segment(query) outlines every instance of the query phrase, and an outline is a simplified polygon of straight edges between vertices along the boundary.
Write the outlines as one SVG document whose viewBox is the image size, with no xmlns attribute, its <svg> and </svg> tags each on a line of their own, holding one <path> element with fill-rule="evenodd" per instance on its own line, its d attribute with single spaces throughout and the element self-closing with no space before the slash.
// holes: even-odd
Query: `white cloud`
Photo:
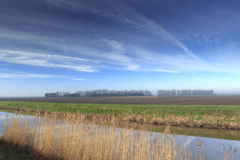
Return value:
<svg viewBox="0 0 240 160">
<path fill-rule="evenodd" d="M 179 71 L 169 70 L 164 70 L 158 69 L 154 69 L 149 71 L 157 72 L 161 72 L 174 73 L 181 73 Z"/>
<path fill-rule="evenodd" d="M 4 38 L 8 38 L 10 40 L 15 39 L 19 41 L 25 41 L 29 42 L 29 40 L 34 41 L 34 44 L 39 44 L 44 48 L 56 50 L 62 49 L 63 50 L 68 50 L 69 53 L 73 52 L 77 57 L 65 56 L 54 54 L 56 55 L 48 54 L 44 54 L 43 55 L 44 51 L 39 51 L 43 53 L 24 52 L 20 51 L 4 50 L 0 50 L 0 61 L 3 61 L 11 63 L 28 65 L 39 66 L 43 67 L 62 68 L 79 71 L 88 72 L 94 72 L 103 69 L 112 69 L 110 70 L 118 69 L 134 71 L 150 71 L 156 69 L 164 71 L 165 70 L 172 70 L 168 67 L 150 66 L 143 66 L 147 63 L 152 63 L 155 61 L 148 59 L 148 61 L 139 56 L 132 57 L 133 53 L 125 53 L 133 50 L 133 46 L 125 45 L 115 40 L 110 39 L 106 39 L 94 40 L 96 42 L 91 42 L 91 45 L 82 43 L 78 39 L 72 43 L 66 40 L 64 44 L 59 44 L 59 37 L 50 37 L 28 33 L 23 33 L 15 31 L 11 31 L 5 32 L 0 32 L 4 34 Z M 97 11 L 101 15 L 114 20 L 148 32 L 161 32 L 161 37 L 171 37 L 169 33 L 161 30 L 161 26 L 158 27 L 157 25 L 137 13 L 130 8 L 124 9 L 125 6 L 121 5 L 120 7 L 114 6 L 109 11 L 103 10 L 98 10 L 102 7 L 93 7 L 88 3 L 81 1 L 82 3 L 77 4 L 75 1 L 55 0 L 50 0 L 49 3 L 58 7 L 62 7 L 78 11 L 79 8 L 87 10 L 95 14 Z M 113 50 L 106 52 L 96 47 L 100 45 L 104 46 L 105 44 Z M 78 57 L 88 57 L 86 58 L 79 58 Z M 186 47 L 185 49 L 187 52 L 188 50 Z M 141 60 L 141 63 L 137 60 Z M 98 43 L 100 44 L 93 44 Z"/>
<path fill-rule="evenodd" d="M 4 56 L 9 55 L 7 56 L 14 55 L 20 55 L 22 57 L 30 57 L 35 58 L 33 57 L 38 57 L 46 59 L 50 59 L 65 60 L 70 60 L 85 61 L 90 61 L 86 59 L 84 59 L 71 57 L 58 55 L 45 54 L 41 53 L 37 53 L 27 52 L 20 51 L 4 50 L 0 50 L 0 56 L 2 55 L 6 55 Z"/>
<path fill-rule="evenodd" d="M 128 70 L 137 71 L 141 69 L 142 68 L 138 65 L 133 64 L 129 64 L 127 68 L 126 69 Z"/>
<path fill-rule="evenodd" d="M 138 13 L 129 7 L 122 4 L 121 5 L 115 6 L 120 15 L 124 15 L 124 17 L 128 19 L 129 22 L 131 22 L 132 26 L 136 28 L 138 28 L 145 31 L 155 35 L 159 36 L 165 40 L 173 44 L 178 46 L 184 50 L 187 54 L 194 58 L 199 59 L 199 57 L 198 57 L 191 51 L 181 42 L 173 35 L 166 30 L 164 29 L 158 24 L 150 20 L 144 16 L 139 13 Z M 131 15 L 131 16 L 129 19 L 129 15 Z M 113 2 L 112 5 L 115 5 Z"/>
<path fill-rule="evenodd" d="M 56 75 L 52 75 L 38 74 L 12 74 L 0 73 L 0 78 L 51 78 L 64 77 L 62 76 Z"/>
<path fill-rule="evenodd" d="M 94 72 L 105 69 L 110 70 L 125 70 L 142 72 L 163 72 L 174 73 L 185 72 L 206 71 L 235 73 L 240 73 L 240 63 L 238 53 L 239 51 L 238 44 L 228 42 L 224 47 L 229 49 L 224 50 L 222 49 L 206 52 L 204 57 L 209 61 L 204 61 L 197 57 L 180 41 L 175 38 L 172 34 L 165 30 L 159 25 L 152 21 L 121 4 L 120 7 L 114 5 L 114 8 L 108 11 L 102 10 L 84 5 L 80 7 L 87 8 L 91 12 L 95 11 L 115 21 L 149 32 L 181 47 L 187 54 L 182 54 L 182 51 L 173 54 L 154 51 L 150 51 L 143 46 L 135 46 L 124 39 L 118 41 L 113 39 L 102 38 L 93 40 L 90 42 L 86 40 L 81 41 L 82 38 L 77 38 L 71 41 L 70 38 L 66 37 L 63 44 L 59 44 L 59 37 L 49 37 L 35 34 L 31 34 L 31 32 L 19 32 L 11 30 L 7 32 L 0 30 L 1 40 L 6 38 L 10 41 L 14 40 L 28 42 L 33 41 L 33 45 L 41 44 L 40 51 L 30 52 L 26 52 L 23 50 L 31 50 L 27 47 L 21 47 L 22 51 L 4 50 L 0 50 L 0 61 L 10 63 L 44 67 L 59 68 L 85 72 Z M 61 52 L 62 56 L 57 52 L 59 48 L 67 50 L 69 51 L 67 52 L 75 56 L 67 56 Z M 203 39 L 210 44 L 220 43 L 220 40 L 216 42 L 206 36 L 201 39 Z M 42 48 L 54 50 L 55 54 L 44 54 L 49 52 L 42 51 Z M 63 4 L 66 2 L 59 0 Z M 145 37 L 139 36 L 139 37 L 144 39 Z M 108 51 L 104 49 L 108 47 Z M 71 3 L 75 3 L 72 0 Z"/>
<path fill-rule="evenodd" d="M 110 1 L 107 1 L 106 5 L 110 4 L 112 8 L 110 8 L 107 10 L 103 7 L 99 7 L 98 5 L 94 6 L 94 4 L 89 5 L 89 4 L 84 1 L 81 1 L 81 3 L 73 1 L 59 0 L 48 0 L 48 4 L 56 6 L 62 8 L 62 7 L 67 8 L 74 11 L 78 11 L 78 9 L 82 9 L 87 10 L 92 13 L 96 15 L 100 16 L 119 22 L 133 27 L 150 33 L 159 36 L 170 43 L 180 47 L 181 48 L 189 55 L 194 58 L 199 59 L 199 57 L 197 56 L 191 51 L 179 40 L 173 35 L 158 24 L 152 21 L 148 18 L 132 9 L 132 8 L 124 4 L 119 1 L 114 0 Z M 104 7 L 104 2 L 102 4 Z"/>
<path fill-rule="evenodd" d="M 112 47 L 112 49 L 114 49 L 116 51 L 120 52 L 125 50 L 124 46 L 120 43 L 116 41 L 113 40 L 103 39 L 103 42 L 107 43 L 108 45 Z"/>
<path fill-rule="evenodd" d="M 114 40 L 103 39 L 105 40 L 98 40 L 95 42 L 104 47 L 106 47 L 106 45 L 113 50 L 106 52 L 94 47 L 83 46 L 79 45 L 80 46 L 71 47 L 72 51 L 76 51 L 81 50 L 80 56 L 88 57 L 85 59 L 76 57 L 56 55 L 29 52 L 6 50 L 0 50 L 0 61 L 17 64 L 45 67 L 58 68 L 68 69 L 77 71 L 88 72 L 94 72 L 105 69 L 110 70 L 125 70 L 141 72 L 158 72 L 177 73 L 184 72 L 207 71 L 220 72 L 235 73 L 240 73 L 239 66 L 238 58 L 234 59 L 223 53 L 219 51 L 218 57 L 213 57 L 211 61 L 207 62 L 202 61 L 199 59 L 195 59 L 189 56 L 180 54 L 176 54 L 173 56 L 170 54 L 151 52 L 137 46 L 127 45 Z M 98 63 L 94 60 L 97 59 Z"/>
<path fill-rule="evenodd" d="M 84 79 L 72 78 L 72 80 L 81 81 L 85 81 L 87 79 Z"/>
<path fill-rule="evenodd" d="M 22 78 L 68 78 L 72 80 L 81 81 L 86 81 L 86 79 L 74 78 L 68 77 L 70 76 L 54 75 L 40 74 L 24 73 L 17 73 L 13 74 L 5 73 L 0 73 L 0 78 L 19 78 L 17 79 Z"/>
<path fill-rule="evenodd" d="M 125 66 L 122 69 L 134 71 L 138 70 L 140 67 L 137 63 L 136 65 L 133 61 L 135 60 L 131 57 L 130 56 L 126 56 L 125 53 L 126 49 L 124 45 L 117 41 L 113 40 L 112 40 L 105 39 L 101 41 L 103 42 L 112 48 L 112 51 L 110 52 L 105 53 L 101 54 L 97 53 L 99 54 L 97 56 L 106 60 L 111 60 L 110 64 Z M 109 63 L 108 61 L 104 61 L 105 63 Z"/>
<path fill-rule="evenodd" d="M 82 61 L 90 61 L 88 60 L 65 56 L 53 55 L 49 54 L 37 53 L 26 52 L 18 51 L 4 50 L 0 50 L 0 61 L 6 61 L 4 62 L 19 64 L 36 66 L 47 67 L 63 68 L 68 69 L 85 72 L 93 72 L 98 71 L 89 65 L 81 64 L 79 64 L 79 60 L 80 61 L 83 63 Z"/>
<path fill-rule="evenodd" d="M 92 13 L 96 15 L 100 16 L 119 22 L 144 31 L 160 37 L 166 41 L 172 44 L 180 47 L 186 53 L 192 57 L 196 59 L 200 59 L 199 57 L 194 54 L 191 50 L 173 35 L 162 27 L 162 26 L 152 21 L 148 18 L 141 14 L 137 12 L 128 6 L 118 1 L 108 1 L 112 7 L 111 9 L 107 10 L 104 9 L 99 7 L 93 7 L 83 2 L 80 5 L 76 3 L 71 1 L 59 0 L 49 0 L 49 3 L 50 1 L 52 5 L 55 5 L 59 7 L 63 7 L 64 6 L 72 10 L 76 10 L 76 8 L 89 10 Z M 116 44 L 111 44 L 112 46 L 117 47 Z"/>
</svg>

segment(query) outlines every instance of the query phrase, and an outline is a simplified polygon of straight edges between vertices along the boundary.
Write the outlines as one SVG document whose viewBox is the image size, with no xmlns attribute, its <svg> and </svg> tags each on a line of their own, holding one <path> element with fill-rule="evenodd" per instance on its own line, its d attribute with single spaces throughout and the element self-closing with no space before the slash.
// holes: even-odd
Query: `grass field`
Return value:
<svg viewBox="0 0 240 160">
<path fill-rule="evenodd" d="M 224 127 L 236 129 L 240 129 L 240 106 L 209 105 L 137 105 L 115 104 L 90 104 L 68 103 L 55 103 L 33 102 L 13 102 L 1 101 L 0 106 L 4 107 L 8 107 L 17 109 L 19 108 L 31 110 L 35 110 L 51 112 L 63 112 L 84 114 L 91 115 L 118 116 L 134 122 L 141 122 L 161 124 L 182 125 L 197 127 L 201 127 L 203 126 L 211 128 L 218 127 Z"/>
<path fill-rule="evenodd" d="M 183 116 L 207 115 L 212 116 L 217 116 L 236 117 L 240 116 L 240 106 L 236 106 L 214 105 L 215 106 L 209 105 L 137 105 L 115 104 L 89 104 L 67 103 L 55 103 L 33 102 L 0 102 L 0 106 L 19 108 L 23 108 L 37 110 L 42 110 L 52 112 L 66 112 L 75 113 L 79 112 L 85 114 L 94 114 L 111 115 L 115 115 L 115 116 L 119 115 L 123 116 L 132 115 L 143 115 L 155 117 L 164 117 L 168 115 Z"/>
<path fill-rule="evenodd" d="M 64 103 L 73 103 L 104 104 L 128 104 L 149 105 L 240 105 L 240 96 L 238 95 L 228 95 L 230 96 L 222 95 L 214 96 L 216 95 L 212 96 L 167 96 L 163 97 L 153 96 L 127 96 L 105 97 L 69 97 L 71 98 L 66 97 L 38 98 L 28 97 L 30 98 L 15 98 L 0 98 L 0 101 L 19 101 L 38 102 L 43 102 Z"/>
</svg>

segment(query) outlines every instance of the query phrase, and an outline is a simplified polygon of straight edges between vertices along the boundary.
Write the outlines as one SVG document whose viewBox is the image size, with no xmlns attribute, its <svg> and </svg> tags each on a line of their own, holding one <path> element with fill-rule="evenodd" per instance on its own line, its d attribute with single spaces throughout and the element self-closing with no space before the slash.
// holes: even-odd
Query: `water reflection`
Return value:
<svg viewBox="0 0 240 160">
<path fill-rule="evenodd" d="M 224 159 L 225 154 L 227 153 L 230 146 L 231 146 L 231 149 L 230 154 L 234 155 L 235 156 L 231 158 L 233 159 L 239 159 L 240 155 L 240 153 L 236 152 L 238 153 L 233 154 L 233 150 L 237 147 L 240 147 L 239 134 L 240 136 L 239 131 L 233 131 L 235 130 L 230 131 L 226 130 L 215 130 L 200 128 L 184 128 L 171 126 L 170 129 L 170 133 L 180 134 L 177 138 L 177 141 L 182 143 L 185 142 L 185 143 L 192 152 L 192 156 L 194 160 L 195 158 L 196 152 L 199 152 L 199 146 L 197 149 L 196 145 L 197 147 L 198 136 L 200 136 L 201 143 L 203 144 L 203 153 L 207 158 L 208 159 Z M 163 132 L 164 131 L 166 126 L 162 126 L 150 125 L 144 128 L 136 125 L 134 129 L 134 133 L 136 138 L 137 130 L 138 128 L 142 130 L 143 130 L 142 134 L 147 133 L 151 133 L 152 137 L 159 136 L 161 137 Z M 0 112 L 0 132 L 2 131 L 5 120 L 11 117 L 12 115 L 15 118 L 23 118 L 24 116 L 25 115 L 15 116 L 17 114 L 13 113 Z M 29 116 L 30 119 L 34 120 L 35 116 Z M 97 125 L 92 125 L 92 129 L 96 128 Z M 102 131 L 106 126 L 101 126 Z M 152 132 L 147 131 L 150 127 L 152 131 Z M 113 128 L 110 125 L 109 129 Z M 151 138 L 151 141 L 153 141 L 153 138 Z M 120 129 L 121 131 L 121 128 L 117 128 Z M 70 121 L 69 124 L 70 126 Z"/>
</svg>

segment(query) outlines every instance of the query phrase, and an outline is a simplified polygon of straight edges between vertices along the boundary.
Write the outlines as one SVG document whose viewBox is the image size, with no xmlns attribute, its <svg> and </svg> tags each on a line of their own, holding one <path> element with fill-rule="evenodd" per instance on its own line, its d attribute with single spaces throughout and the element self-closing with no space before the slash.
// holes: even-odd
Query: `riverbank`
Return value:
<svg viewBox="0 0 240 160">
<path fill-rule="evenodd" d="M 168 125 L 187 127 L 199 127 L 218 129 L 240 129 L 240 106 L 210 105 L 136 105 L 114 104 L 90 104 L 68 103 L 54 103 L 32 102 L 0 102 L 0 109 L 23 111 L 45 114 L 45 113 L 59 117 L 64 117 L 68 116 L 76 120 L 78 117 L 92 119 L 97 117 L 101 117 L 101 119 L 105 119 L 110 120 L 113 118 L 119 121 L 126 121 L 140 123 Z"/>
</svg>

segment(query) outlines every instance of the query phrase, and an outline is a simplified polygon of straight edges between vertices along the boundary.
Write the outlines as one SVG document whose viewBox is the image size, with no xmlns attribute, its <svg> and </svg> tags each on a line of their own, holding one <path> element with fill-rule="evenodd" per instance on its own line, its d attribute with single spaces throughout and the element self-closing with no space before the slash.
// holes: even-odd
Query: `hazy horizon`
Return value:
<svg viewBox="0 0 240 160">
<path fill-rule="evenodd" d="M 0 6 L 0 96 L 8 97 L 17 96 L 42 96 L 46 93 L 55 92 L 102 89 L 117 90 L 150 90 L 154 95 L 158 89 L 212 89 L 218 93 L 240 93 L 240 46 L 239 15 L 240 2 L 236 1 L 210 0 L 195 1 L 189 0 L 182 1 L 176 0 L 154 0 L 150 1 L 142 0 L 137 1 L 97 0 L 80 1 L 70 0 L 34 0 L 30 1 L 12 0 L 1 0 Z"/>
<path fill-rule="evenodd" d="M 4 98 L 13 97 L 45 97 L 45 95 L 47 92 L 46 93 L 42 94 L 30 95 L 21 96 L 23 95 L 7 95 L 9 96 L 0 95 L 0 97 L 6 97 Z M 220 92 L 214 91 L 214 93 L 216 93 L 218 95 L 240 95 L 240 92 L 234 91 L 230 92 L 232 91 L 226 92 Z M 49 93 L 64 92 L 70 92 L 70 94 L 75 93 L 76 91 L 80 91 L 81 90 L 71 91 L 64 90 L 66 91 L 56 91 L 48 92 Z M 157 91 L 155 90 L 150 90 L 153 96 L 158 96 Z M 85 91 L 89 91 L 87 90 L 82 90 Z M 111 90 L 110 88 L 109 90 Z M 168 90 L 167 88 L 166 90 Z M 192 88 L 191 90 L 193 90 Z M 206 96 L 208 96 L 207 94 Z"/>
</svg>

